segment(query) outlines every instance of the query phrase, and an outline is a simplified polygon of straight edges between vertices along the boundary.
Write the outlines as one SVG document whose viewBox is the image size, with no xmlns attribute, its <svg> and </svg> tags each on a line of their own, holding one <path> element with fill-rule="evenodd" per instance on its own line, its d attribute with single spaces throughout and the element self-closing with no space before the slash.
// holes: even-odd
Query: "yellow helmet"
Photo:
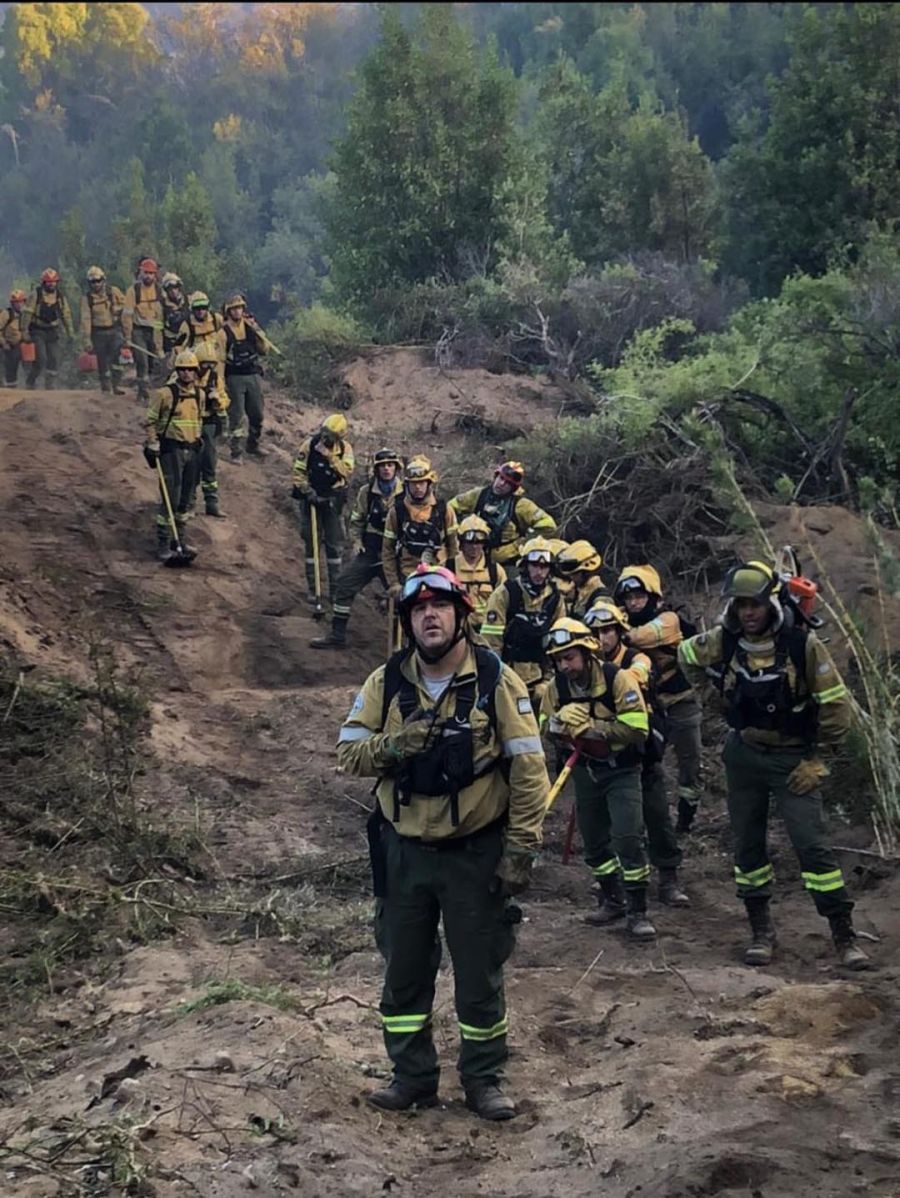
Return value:
<svg viewBox="0 0 900 1198">
<path fill-rule="evenodd" d="M 556 556 L 556 568 L 561 575 L 568 576 L 581 571 L 592 573 L 598 572 L 602 564 L 602 558 L 600 554 L 592 544 L 585 540 L 579 540 L 570 544 Z"/>
<path fill-rule="evenodd" d="M 569 543 L 563 539 L 557 538 L 549 538 L 548 541 L 555 560 L 559 557 L 560 553 L 568 547 Z"/>
<path fill-rule="evenodd" d="M 485 542 L 489 539 L 491 531 L 486 521 L 475 513 L 464 518 L 459 524 L 457 529 L 459 541 L 480 542 Z"/>
<path fill-rule="evenodd" d="M 598 653 L 600 647 L 590 628 L 581 622 L 569 617 L 563 617 L 554 623 L 544 640 L 544 650 L 550 657 L 575 647 L 579 647 L 591 653 Z"/>
<path fill-rule="evenodd" d="M 210 302 L 207 294 L 201 291 L 196 291 L 189 296 L 189 303 L 191 308 L 209 308 Z"/>
<path fill-rule="evenodd" d="M 179 276 L 173 272 L 168 272 L 163 276 L 162 283 L 163 289 L 167 289 L 173 286 L 183 287 L 182 281 Z"/>
<path fill-rule="evenodd" d="M 529 562 L 552 564 L 553 554 L 551 543 L 545 537 L 535 536 L 526 541 L 521 549 L 519 562 L 523 565 Z"/>
<path fill-rule="evenodd" d="M 105 272 L 98 266 L 94 265 L 87 268 L 86 277 L 89 282 L 100 281 L 105 280 Z"/>
<path fill-rule="evenodd" d="M 521 487 L 524 479 L 525 469 L 521 462 L 510 460 L 498 465 L 495 471 L 495 477 L 499 476 L 516 490 Z"/>
<path fill-rule="evenodd" d="M 591 629 L 609 627 L 617 625 L 626 630 L 630 627 L 627 617 L 617 605 L 611 602 L 601 601 L 591 608 L 584 616 L 584 624 Z"/>
<path fill-rule="evenodd" d="M 435 484 L 438 480 L 438 476 L 429 458 L 423 455 L 414 455 L 405 466 L 404 477 L 405 482 L 424 480 Z"/>
<path fill-rule="evenodd" d="M 335 413 L 328 416 L 322 423 L 320 431 L 324 434 L 327 434 L 336 439 L 343 439 L 346 435 L 348 431 L 348 423 L 346 417 L 340 413 Z"/>
<path fill-rule="evenodd" d="M 246 307 L 246 300 L 242 293 L 238 292 L 234 292 L 229 295 L 223 305 L 223 311 L 227 313 L 231 309 L 235 307 Z"/>
<path fill-rule="evenodd" d="M 184 349 L 179 352 L 175 358 L 174 363 L 175 370 L 191 368 L 199 371 L 199 361 L 197 356 L 192 349 Z"/>
<path fill-rule="evenodd" d="M 615 595 L 618 600 L 628 591 L 642 589 L 651 594 L 662 598 L 662 590 L 660 577 L 656 569 L 648 565 L 627 565 L 621 571 L 615 587 Z"/>
<path fill-rule="evenodd" d="M 722 595 L 728 599 L 749 598 L 764 602 L 769 599 L 777 585 L 777 578 L 772 568 L 765 563 L 757 560 L 737 564 L 729 570 L 723 582 Z"/>
<path fill-rule="evenodd" d="M 199 363 L 219 362 L 219 352 L 214 342 L 210 340 L 202 340 L 193 348 Z"/>
</svg>

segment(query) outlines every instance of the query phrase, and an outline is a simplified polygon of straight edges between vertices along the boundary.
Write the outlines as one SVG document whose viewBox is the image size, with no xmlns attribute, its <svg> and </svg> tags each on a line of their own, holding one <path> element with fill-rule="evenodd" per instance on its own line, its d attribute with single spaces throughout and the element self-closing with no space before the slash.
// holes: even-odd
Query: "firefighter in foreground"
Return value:
<svg viewBox="0 0 900 1198">
<path fill-rule="evenodd" d="M 224 517 L 219 502 L 219 487 L 217 474 L 218 456 L 218 443 L 224 433 L 225 417 L 229 404 L 228 394 L 221 376 L 218 348 L 214 342 L 208 340 L 199 342 L 196 352 L 199 367 L 198 380 L 203 396 L 202 423 L 202 441 L 198 465 L 199 478 L 204 501 L 205 515 L 216 518 Z"/>
<path fill-rule="evenodd" d="M 0 311 L 0 346 L 3 352 L 4 374 L 4 384 L 7 388 L 16 386 L 20 361 L 20 345 L 22 338 L 20 320 L 27 297 L 26 292 L 15 288 L 10 294 L 9 307 Z"/>
<path fill-rule="evenodd" d="M 665 747 L 665 719 L 656 699 L 653 667 L 648 655 L 625 646 L 623 638 L 628 629 L 627 617 L 610 600 L 594 606 L 585 616 L 584 622 L 593 632 L 598 643 L 602 660 L 630 671 L 638 683 L 646 704 L 650 721 L 649 733 L 643 749 L 641 764 L 642 807 L 650 864 L 659 871 L 658 900 L 665 905 L 681 907 L 690 905 L 690 900 L 678 885 L 678 871 L 683 855 L 672 825 L 662 761 Z M 623 913 L 610 908 L 609 914 L 615 919 Z"/>
<path fill-rule="evenodd" d="M 315 434 L 303 441 L 294 460 L 292 497 L 297 501 L 301 532 L 305 547 L 305 568 L 308 593 L 311 602 L 315 601 L 315 559 L 312 535 L 312 509 L 316 512 L 318 541 L 325 547 L 330 598 L 334 601 L 341 564 L 342 544 L 341 516 L 355 462 L 353 447 L 347 439 L 348 422 L 340 412 L 328 416 Z"/>
<path fill-rule="evenodd" d="M 484 644 L 495 649 L 525 683 L 537 711 L 539 704 L 539 691 L 551 672 L 544 644 L 545 638 L 553 624 L 565 614 L 564 603 L 551 576 L 552 554 L 549 542 L 542 537 L 534 537 L 522 547 L 518 576 L 509 578 L 493 592 L 489 599 L 479 638 Z"/>
<path fill-rule="evenodd" d="M 488 546 L 496 563 L 513 566 L 519 557 L 522 541 L 536 535 L 551 536 L 556 529 L 556 521 L 524 494 L 524 466 L 518 461 L 506 461 L 496 468 L 492 482 L 486 486 L 464 492 L 451 499 L 449 505 L 459 519 L 473 513 L 485 520 L 490 530 Z"/>
<path fill-rule="evenodd" d="M 201 443 L 204 396 L 198 381 L 199 363 L 193 351 L 183 349 L 175 359 L 175 379 L 152 393 L 146 414 L 144 456 L 154 471 L 159 460 L 174 513 L 176 527 L 185 553 L 194 553 L 184 540 L 184 531 L 188 513 L 193 503 L 196 486 Z M 156 520 L 158 559 L 165 562 L 177 543 L 172 537 L 165 502 L 161 495 Z"/>
<path fill-rule="evenodd" d="M 44 373 L 44 387 L 52 390 L 56 385 L 59 366 L 59 347 L 61 330 L 71 340 L 74 335 L 71 312 L 68 302 L 60 289 L 60 277 L 58 271 L 50 267 L 42 273 L 41 279 L 24 308 L 20 321 L 23 342 L 34 342 L 35 358 L 27 373 L 26 384 L 27 389 L 35 389 L 40 375 Z"/>
<path fill-rule="evenodd" d="M 603 926 L 624 915 L 628 932 L 637 940 L 650 940 L 657 934 L 647 915 L 647 895 L 650 871 L 645 852 L 640 775 L 641 751 L 649 732 L 648 712 L 632 672 L 601 660 L 599 645 L 589 627 L 566 616 L 555 624 L 546 640 L 556 673 L 542 696 L 541 723 L 552 739 L 561 740 L 569 751 L 574 747 L 581 753 L 573 769 L 577 820 L 587 863 L 600 886 L 598 913 L 587 917 L 586 922 Z"/>
<path fill-rule="evenodd" d="M 781 815 L 800 864 L 803 881 L 821 915 L 829 921 L 834 944 L 843 965 L 854 970 L 868 968 L 868 958 L 857 945 L 852 920 L 853 903 L 846 890 L 843 875 L 830 846 L 824 820 L 820 784 L 829 772 L 819 751 L 840 744 L 850 730 L 851 712 L 846 689 L 823 643 L 800 621 L 791 605 L 783 606 L 777 593 L 778 577 L 766 563 L 752 562 L 735 566 L 727 575 L 722 592 L 727 601 L 720 626 L 682 642 L 678 660 L 689 679 L 698 686 L 705 683 L 724 706 L 731 731 L 724 747 L 728 810 L 733 834 L 737 893 L 745 904 L 753 938 L 743 957 L 749 965 L 768 965 L 777 941 L 769 907 L 775 875 L 767 851 L 767 823 L 772 799 Z"/>
<path fill-rule="evenodd" d="M 121 323 L 125 297 L 118 288 L 108 283 L 104 271 L 99 266 L 90 266 L 86 272 L 87 290 L 81 299 L 80 332 L 97 359 L 97 367 L 102 392 L 124 395 L 124 389 L 120 386 L 122 373 L 119 363 L 123 342 Z"/>
<path fill-rule="evenodd" d="M 338 576 L 333 592 L 332 625 L 330 632 L 310 642 L 311 646 L 318 649 L 342 646 L 346 644 L 346 631 L 354 598 L 379 576 L 384 581 L 381 558 L 384 528 L 388 511 L 397 495 L 402 492 L 401 470 L 402 460 L 399 454 L 390 448 L 381 448 L 374 456 L 372 477 L 360 487 L 354 507 L 349 520 L 350 532 L 357 542 L 356 554 Z"/>
<path fill-rule="evenodd" d="M 507 1055 L 508 1020 L 503 987 L 503 964 L 511 954 L 521 911 L 510 899 L 527 888 L 538 850 L 549 784 L 539 735 L 524 685 L 493 653 L 472 647 L 465 636 L 472 603 L 451 571 L 423 565 L 405 582 L 399 604 L 401 620 L 411 645 L 367 678 L 339 734 L 338 761 L 349 774 L 378 777 L 376 806 L 368 825 L 376 902 L 376 939 L 387 964 L 380 1007 L 386 1048 L 393 1065 L 393 1081 L 368 1096 L 374 1107 L 394 1111 L 437 1103 L 439 1066 L 433 1038 L 432 1009 L 441 951 L 438 930 L 440 920 L 453 965 L 460 1044 L 458 1065 L 468 1107 L 484 1119 L 505 1121 L 516 1114 L 515 1104 L 500 1088 Z"/>
<path fill-rule="evenodd" d="M 405 467 L 402 493 L 398 494 L 389 510 L 385 524 L 382 552 L 382 565 L 390 596 L 399 598 L 403 581 L 419 564 L 442 565 L 458 553 L 457 518 L 451 507 L 435 493 L 438 475 L 428 458 L 418 455 L 411 458 Z"/>
<path fill-rule="evenodd" d="M 473 603 L 472 625 L 476 629 L 480 629 L 485 617 L 488 601 L 494 590 L 505 582 L 507 576 L 504 567 L 494 562 L 492 552 L 488 545 L 490 530 L 485 521 L 473 514 L 464 518 L 458 525 L 459 552 L 456 558 L 448 561 L 447 566 L 459 579 Z"/>
<path fill-rule="evenodd" d="M 663 595 L 659 573 L 650 565 L 627 565 L 621 572 L 614 591 L 616 603 L 627 612 L 630 627 L 625 638 L 627 646 L 646 652 L 656 669 L 656 695 L 666 714 L 667 737 L 674 750 L 677 763 L 678 818 L 675 832 L 690 832 L 702 795 L 702 753 L 701 730 L 702 712 L 697 696 L 678 666 L 677 653 L 685 634 L 680 616 L 674 611 L 661 608 Z"/>
</svg>

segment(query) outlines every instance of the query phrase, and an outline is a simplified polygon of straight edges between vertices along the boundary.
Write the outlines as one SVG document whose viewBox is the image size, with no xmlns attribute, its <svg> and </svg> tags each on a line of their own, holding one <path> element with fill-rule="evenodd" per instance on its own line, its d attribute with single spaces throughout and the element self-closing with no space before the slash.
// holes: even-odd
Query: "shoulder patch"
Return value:
<svg viewBox="0 0 900 1198">
<path fill-rule="evenodd" d="M 831 673 L 833 668 L 831 663 L 827 661 L 823 661 L 818 666 L 816 671 L 818 675 L 823 675 Z"/>
<path fill-rule="evenodd" d="M 629 691 L 624 694 L 623 701 L 626 702 L 632 703 L 637 702 L 638 698 L 637 692 L 633 691 Z"/>
<path fill-rule="evenodd" d="M 495 610 L 491 610 L 486 613 L 486 622 L 493 623 L 497 622 L 498 614 Z"/>
<path fill-rule="evenodd" d="M 517 700 L 517 709 L 520 715 L 532 714 L 533 711 L 531 702 L 528 697 L 519 697 Z"/>
<path fill-rule="evenodd" d="M 363 709 L 364 703 L 364 699 L 362 691 L 357 693 L 357 694 L 351 707 L 348 718 L 356 715 Z"/>
</svg>

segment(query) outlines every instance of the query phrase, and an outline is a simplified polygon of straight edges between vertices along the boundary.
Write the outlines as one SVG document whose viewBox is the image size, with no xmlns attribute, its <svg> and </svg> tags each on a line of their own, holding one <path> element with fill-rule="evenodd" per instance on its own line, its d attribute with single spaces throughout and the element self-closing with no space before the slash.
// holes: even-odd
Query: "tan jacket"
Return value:
<svg viewBox="0 0 900 1198">
<path fill-rule="evenodd" d="M 499 545 L 493 551 L 494 560 L 500 563 L 514 562 L 519 555 L 522 542 L 534 535 L 552 536 L 557 527 L 556 521 L 520 490 L 512 498 L 512 517 L 501 529 Z M 449 506 L 461 519 L 475 512 L 478 500 L 485 488 L 478 487 L 457 495 L 449 501 Z M 498 503 L 503 501 L 496 497 Z"/>
<path fill-rule="evenodd" d="M 396 505 L 392 505 L 386 520 L 382 551 L 382 567 L 388 587 L 399 584 L 414 571 L 422 559 L 421 555 L 414 552 L 402 540 Z M 449 504 L 445 506 L 443 540 L 435 551 L 435 561 L 429 564 L 444 564 L 448 558 L 455 557 L 458 551 L 457 518 Z M 423 504 L 415 504 L 405 495 L 403 502 L 414 523 L 426 523 L 431 517 L 438 500 L 431 490 Z"/>
<path fill-rule="evenodd" d="M 484 644 L 493 649 L 506 660 L 527 685 L 532 685 L 551 675 L 552 668 L 546 656 L 541 662 L 518 662 L 505 644 L 508 624 L 509 590 L 506 585 L 499 585 L 489 598 L 479 637 Z M 537 612 L 542 609 L 551 592 L 551 586 L 549 582 L 537 597 L 533 597 L 523 588 L 523 613 Z M 560 595 L 550 621 L 550 625 L 565 616 L 565 604 Z"/>
<path fill-rule="evenodd" d="M 480 643 L 484 643 L 480 637 L 480 629 L 485 617 L 489 598 L 496 588 L 491 581 L 491 574 L 484 551 L 477 565 L 471 566 L 467 563 L 461 548 L 450 567 L 463 584 L 476 609 L 470 620 L 479 634 L 477 638 Z M 506 571 L 502 565 L 496 563 L 494 570 L 497 586 L 503 586 L 507 577 Z"/>
<path fill-rule="evenodd" d="M 674 611 L 662 611 L 654 619 L 643 625 L 629 628 L 626 641 L 630 647 L 641 650 L 649 656 L 657 671 L 657 692 L 660 705 L 665 709 L 693 695 L 693 690 L 683 689 L 676 693 L 666 694 L 666 684 L 672 684 L 678 677 L 678 665 L 677 648 L 683 640 L 679 618 Z"/>
<path fill-rule="evenodd" d="M 91 292 L 82 295 L 80 310 L 80 331 L 85 338 L 89 338 L 93 330 L 106 330 L 114 328 L 120 324 L 125 301 L 122 292 L 114 286 L 107 284 L 99 294 L 95 295 Z"/>
<path fill-rule="evenodd" d="M 152 392 L 145 417 L 145 437 L 148 442 L 159 440 L 164 436 L 168 440 L 190 443 L 198 441 L 201 436 L 203 411 L 206 403 L 203 391 L 199 384 L 193 382 L 184 387 L 175 382 L 172 387 L 166 385 Z"/>
<path fill-rule="evenodd" d="M 0 348 L 5 350 L 14 348 L 20 344 L 22 337 L 20 322 L 21 313 L 17 313 L 10 307 L 0 309 Z"/>
<path fill-rule="evenodd" d="M 154 338 L 154 352 L 162 355 L 163 343 L 162 333 L 163 325 L 163 309 L 161 288 L 155 283 L 146 286 L 136 281 L 126 290 L 122 315 L 122 326 L 126 341 L 132 340 L 135 327 L 145 327 L 153 330 Z"/>
<path fill-rule="evenodd" d="M 342 726 L 337 747 L 339 765 L 350 775 L 380 778 L 375 790 L 382 812 L 401 836 L 441 839 L 469 835 L 508 814 L 507 839 L 531 853 L 541 846 L 543 820 L 549 784 L 542 746 L 526 689 L 512 671 L 503 666 L 494 694 L 496 734 L 487 713 L 475 705 L 471 714 L 476 772 L 501 756 L 508 763 L 508 779 L 504 770 L 497 767 L 477 778 L 458 795 L 459 825 L 452 824 L 450 798 L 413 796 L 409 805 L 399 807 L 399 817 L 395 820 L 394 787 L 388 743 L 403 725 L 397 696 L 391 701 L 384 727 L 381 722 L 385 669 L 382 665 L 367 678 Z M 477 673 L 474 653 L 470 651 L 438 708 L 441 718 L 450 718 L 456 710 L 455 690 Z M 402 674 L 417 686 L 420 706 L 426 711 L 434 710 L 434 702 L 421 684 L 417 657 L 413 654 L 402 663 Z"/>
<path fill-rule="evenodd" d="M 588 743 L 592 739 L 606 742 L 611 754 L 615 755 L 627 747 L 643 745 L 649 731 L 649 720 L 646 705 L 635 677 L 630 670 L 618 670 L 615 675 L 612 690 L 608 690 L 601 663 L 592 657 L 590 682 L 583 692 L 573 685 L 571 702 L 583 706 L 592 723 L 582 738 Z M 552 735 L 560 735 L 565 730 L 556 717 L 563 704 L 560 699 L 556 675 L 543 690 L 540 713 L 541 726 Z"/>
</svg>

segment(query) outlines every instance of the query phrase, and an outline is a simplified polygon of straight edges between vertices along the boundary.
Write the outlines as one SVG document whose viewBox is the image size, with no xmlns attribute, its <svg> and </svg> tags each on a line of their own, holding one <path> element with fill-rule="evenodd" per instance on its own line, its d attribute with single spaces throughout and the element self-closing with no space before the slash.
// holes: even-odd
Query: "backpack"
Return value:
<svg viewBox="0 0 900 1198">
<path fill-rule="evenodd" d="M 515 522 L 515 515 L 519 497 L 514 493 L 503 497 L 494 495 L 491 486 L 486 486 L 480 492 L 475 503 L 474 514 L 485 520 L 490 529 L 487 545 L 491 550 L 500 547 L 503 529 L 507 524 Z"/>
<path fill-rule="evenodd" d="M 504 637 L 504 659 L 521 663 L 540 663 L 545 658 L 543 640 L 552 625 L 559 600 L 559 593 L 554 581 L 549 583 L 550 593 L 539 609 L 525 614 L 523 587 L 517 579 L 507 579 L 505 586 L 508 594 L 506 631 Z"/>
<path fill-rule="evenodd" d="M 428 750 L 400 763 L 394 770 L 394 821 L 399 820 L 400 806 L 409 805 L 413 792 L 429 798 L 449 795 L 451 802 L 451 821 L 454 827 L 459 823 L 458 798 L 460 791 L 485 774 L 503 766 L 503 758 L 498 756 L 478 775 L 474 774 L 471 717 L 472 708 L 486 712 L 493 734 L 497 738 L 496 688 L 502 674 L 502 664 L 495 652 L 479 646 L 474 648 L 476 663 L 476 677 L 457 688 L 455 713 L 443 722 L 434 745 Z M 384 730 L 392 700 L 397 696 L 401 716 L 405 721 L 420 705 L 417 689 L 404 675 L 401 668 L 414 651 L 410 646 L 392 655 L 385 667 L 380 725 Z"/>
<path fill-rule="evenodd" d="M 793 664 L 798 681 L 805 685 L 807 630 L 800 626 L 781 627 L 775 638 L 775 662 L 770 666 L 752 670 L 749 665 L 749 654 L 740 646 L 740 635 L 723 628 L 722 639 L 722 660 L 715 666 L 707 667 L 706 672 L 719 693 L 728 703 L 726 721 L 736 731 L 749 727 L 800 737 L 808 743 L 814 743 L 817 724 L 816 705 L 809 694 L 804 695 L 800 688 L 795 694 L 791 689 L 786 670 L 788 660 Z M 737 658 L 736 684 L 730 692 L 725 692 L 725 681 L 732 658 Z"/>
<path fill-rule="evenodd" d="M 600 663 L 611 705 L 605 703 L 600 699 L 592 697 L 574 699 L 568 677 L 560 672 L 556 673 L 556 687 L 561 707 L 572 702 L 587 702 L 591 717 L 595 718 L 595 705 L 600 704 L 615 717 L 615 705 L 613 695 L 614 681 L 621 667 L 605 660 Z M 596 760 L 607 764 L 614 768 L 618 766 L 624 768 L 637 764 L 640 758 L 640 752 L 636 746 L 629 745 L 614 756 Z"/>
<path fill-rule="evenodd" d="M 412 555 L 420 558 L 426 550 L 438 550 L 443 543 L 446 529 L 446 501 L 438 498 L 427 521 L 416 521 L 411 518 L 405 503 L 405 496 L 403 490 L 394 498 L 394 508 L 397 519 L 397 556 L 405 549 Z"/>
<path fill-rule="evenodd" d="M 492 589 L 496 589 L 498 581 L 497 565 L 490 554 L 485 554 L 488 572 L 488 578 Z M 446 568 L 456 575 L 456 558 L 451 558 L 446 563 Z"/>
</svg>

